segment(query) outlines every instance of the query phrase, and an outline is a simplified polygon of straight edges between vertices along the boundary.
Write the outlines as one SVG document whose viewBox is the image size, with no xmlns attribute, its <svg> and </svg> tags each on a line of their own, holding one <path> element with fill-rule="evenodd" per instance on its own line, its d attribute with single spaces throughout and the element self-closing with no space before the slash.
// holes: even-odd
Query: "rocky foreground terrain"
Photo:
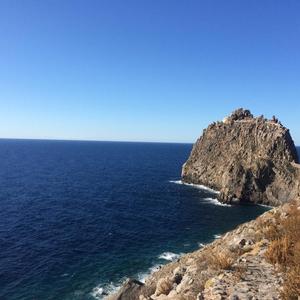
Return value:
<svg viewBox="0 0 300 300">
<path fill-rule="evenodd" d="M 221 122 L 211 124 L 195 144 L 188 160 L 183 167 L 182 176 L 183 182 L 201 184 L 220 191 L 220 201 L 234 203 L 262 203 L 278 206 L 252 221 L 241 225 L 195 252 L 184 255 L 176 261 L 166 265 L 149 276 L 144 283 L 129 278 L 116 294 L 106 298 L 110 300 L 221 300 L 225 299 L 238 300 L 274 300 L 278 299 L 295 300 L 300 299 L 300 168 L 295 147 L 289 132 L 275 117 L 271 120 L 260 117 L 256 118 L 247 110 L 239 109 Z"/>
<path fill-rule="evenodd" d="M 274 117 L 270 121 L 262 116 L 254 117 L 249 110 L 238 109 L 222 121 L 210 124 L 203 132 L 202 136 L 197 140 L 189 157 L 182 170 L 182 180 L 188 183 L 201 184 L 220 191 L 219 200 L 226 203 L 237 202 L 248 202 L 261 203 L 275 206 L 295 198 L 298 194 L 300 173 L 297 154 L 294 143 L 288 130 Z"/>
<path fill-rule="evenodd" d="M 234 230 L 227 233 L 218 239 L 195 252 L 185 255 L 175 262 L 166 265 L 149 277 L 144 284 L 137 281 L 128 279 L 118 293 L 106 299 L 113 300 L 218 300 L 226 299 L 237 300 L 264 299 L 268 300 L 283 299 L 297 299 L 300 294 L 300 200 L 295 200 L 265 213 L 253 221 L 240 225 Z"/>
</svg>

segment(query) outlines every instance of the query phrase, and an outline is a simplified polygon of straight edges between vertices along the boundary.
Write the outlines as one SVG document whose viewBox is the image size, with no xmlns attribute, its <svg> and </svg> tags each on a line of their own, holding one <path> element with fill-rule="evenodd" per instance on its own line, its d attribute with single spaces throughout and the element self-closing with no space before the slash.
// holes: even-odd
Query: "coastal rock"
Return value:
<svg viewBox="0 0 300 300">
<path fill-rule="evenodd" d="M 233 300 L 252 299 L 295 299 L 293 298 L 283 298 L 282 293 L 290 278 L 285 273 L 289 269 L 285 270 L 270 262 L 266 254 L 278 239 L 284 223 L 292 214 L 296 215 L 288 226 L 298 234 L 300 215 L 300 199 L 291 202 L 272 209 L 259 217 L 255 220 L 242 224 L 235 229 L 223 235 L 218 239 L 196 251 L 182 256 L 180 260 L 169 263 L 150 275 L 143 284 L 130 284 L 126 283 L 116 296 L 113 300 L 129 299 L 136 300 L 206 300 L 229 299 Z M 286 229 L 281 232 L 287 233 Z"/>
<path fill-rule="evenodd" d="M 162 278 L 158 281 L 155 293 L 155 296 L 166 295 L 170 294 L 169 293 L 172 289 L 173 283 L 171 279 L 167 278 Z"/>
<path fill-rule="evenodd" d="M 221 202 L 228 203 L 248 202 L 259 203 L 276 206 L 298 196 L 300 184 L 300 171 L 296 149 L 293 141 L 288 130 L 274 117 L 270 120 L 261 117 L 254 117 L 249 110 L 238 109 L 221 122 L 211 123 L 194 145 L 190 155 L 182 170 L 182 182 L 204 185 L 219 191 L 218 197 Z"/>
<path fill-rule="evenodd" d="M 137 280 L 131 279 L 127 279 L 126 281 L 117 293 L 113 295 L 106 298 L 108 300 L 138 300 L 140 299 L 140 295 L 144 286 L 145 285 Z"/>
<path fill-rule="evenodd" d="M 299 266 L 300 232 L 300 167 L 295 147 L 288 130 L 274 116 L 271 121 L 260 117 L 256 118 L 247 110 L 239 109 L 221 122 L 210 125 L 196 143 L 188 160 L 183 167 L 182 178 L 184 182 L 204 185 L 220 191 L 220 200 L 224 202 L 245 202 L 262 203 L 277 206 L 254 220 L 240 225 L 235 229 L 221 236 L 211 243 L 203 246 L 197 251 L 183 255 L 179 259 L 164 266 L 147 277 L 144 284 L 130 280 L 125 283 L 118 293 L 108 298 L 110 300 L 216 300 L 268 299 L 272 300 L 295 299 L 300 296 L 300 270 Z"/>
</svg>

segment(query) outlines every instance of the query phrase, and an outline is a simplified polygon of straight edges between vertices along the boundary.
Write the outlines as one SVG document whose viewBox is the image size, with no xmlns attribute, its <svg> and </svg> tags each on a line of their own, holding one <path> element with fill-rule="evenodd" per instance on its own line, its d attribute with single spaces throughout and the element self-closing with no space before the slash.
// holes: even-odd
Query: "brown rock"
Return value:
<svg viewBox="0 0 300 300">
<path fill-rule="evenodd" d="M 255 118 L 248 110 L 238 109 L 221 122 L 211 124 L 203 131 L 203 135 L 197 140 L 187 161 L 183 166 L 182 173 L 182 180 L 188 183 L 201 184 L 220 191 L 219 198 L 220 202 L 251 202 L 272 205 L 278 205 L 298 196 L 299 192 L 300 172 L 296 148 L 288 130 L 277 121 L 265 119 L 261 117 Z"/>
</svg>

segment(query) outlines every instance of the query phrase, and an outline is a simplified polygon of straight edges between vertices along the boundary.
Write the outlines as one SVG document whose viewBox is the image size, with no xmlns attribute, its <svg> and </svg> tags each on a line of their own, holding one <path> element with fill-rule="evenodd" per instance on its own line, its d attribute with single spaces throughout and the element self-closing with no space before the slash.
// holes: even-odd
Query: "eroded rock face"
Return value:
<svg viewBox="0 0 300 300">
<path fill-rule="evenodd" d="M 188 183 L 201 184 L 220 191 L 219 198 L 220 202 L 251 202 L 272 205 L 278 205 L 298 196 L 300 191 L 299 186 L 300 171 L 296 149 L 288 129 L 283 126 L 274 116 L 271 121 L 261 117 L 253 117 L 249 110 L 238 109 L 222 121 L 211 124 L 204 130 L 202 135 L 194 145 L 190 156 L 182 168 L 182 180 Z"/>
</svg>

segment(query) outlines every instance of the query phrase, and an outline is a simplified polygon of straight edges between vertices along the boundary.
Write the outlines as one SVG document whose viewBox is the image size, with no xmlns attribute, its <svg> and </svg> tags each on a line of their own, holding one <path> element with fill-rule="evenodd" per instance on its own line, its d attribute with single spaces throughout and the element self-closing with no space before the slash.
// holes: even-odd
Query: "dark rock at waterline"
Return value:
<svg viewBox="0 0 300 300">
<path fill-rule="evenodd" d="M 122 286 L 117 293 L 113 295 L 106 298 L 108 300 L 138 300 L 144 286 L 145 285 L 141 282 L 137 280 L 131 279 L 127 279 L 125 283 Z"/>
<path fill-rule="evenodd" d="M 298 164 L 298 158 L 295 146 L 288 129 L 281 124 L 275 116 L 269 121 L 262 116 L 254 117 L 249 110 L 238 109 L 221 122 L 215 122 L 208 126 L 194 145 L 190 155 L 182 170 L 182 180 L 188 183 L 201 184 L 220 191 L 219 200 L 226 203 L 241 202 L 249 202 L 276 205 L 289 201 L 299 195 L 300 188 L 300 168 Z"/>
</svg>

